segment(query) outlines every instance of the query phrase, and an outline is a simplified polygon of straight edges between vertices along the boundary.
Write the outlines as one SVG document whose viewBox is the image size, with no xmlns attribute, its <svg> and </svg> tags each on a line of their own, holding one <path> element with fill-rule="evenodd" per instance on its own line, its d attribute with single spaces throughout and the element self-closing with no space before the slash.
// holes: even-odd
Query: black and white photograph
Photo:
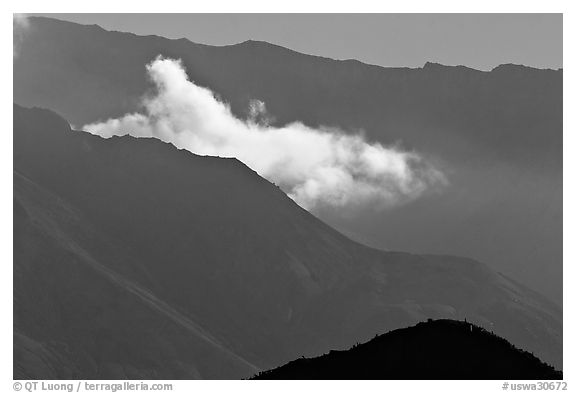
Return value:
<svg viewBox="0 0 576 393">
<path fill-rule="evenodd" d="M 7 167 L 12 166 L 12 205 L 6 206 L 6 231 L 11 233 L 5 271 L 12 333 L 6 331 L 9 382 L 6 391 L 205 391 L 200 388 L 177 389 L 179 380 L 237 380 L 250 392 L 257 380 L 380 380 L 371 390 L 385 392 L 389 381 L 492 381 L 491 390 L 569 390 L 564 310 L 573 307 L 567 297 L 563 226 L 564 122 L 564 100 L 563 27 L 568 23 L 563 12 L 422 13 L 350 12 L 218 12 L 140 13 L 135 5 L 129 13 L 19 13 L 13 3 L 12 113 L 12 128 Z"/>
</svg>

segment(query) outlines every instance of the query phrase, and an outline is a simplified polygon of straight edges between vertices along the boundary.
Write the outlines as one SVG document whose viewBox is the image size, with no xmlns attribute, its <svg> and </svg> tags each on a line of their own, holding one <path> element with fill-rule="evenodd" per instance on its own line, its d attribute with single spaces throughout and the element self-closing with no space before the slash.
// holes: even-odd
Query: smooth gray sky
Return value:
<svg viewBox="0 0 576 393">
<path fill-rule="evenodd" d="M 43 14 L 51 17 L 86 24 L 97 24 L 108 30 L 126 31 L 141 35 L 153 34 L 171 38 L 187 38 L 194 42 L 215 45 L 235 44 L 249 39 L 265 41 L 283 46 L 300 52 L 338 59 L 357 59 L 366 63 L 388 66 L 420 67 L 428 61 L 451 65 L 463 65 L 487 71 L 502 63 L 515 63 L 541 68 L 562 68 L 562 14 Z"/>
</svg>

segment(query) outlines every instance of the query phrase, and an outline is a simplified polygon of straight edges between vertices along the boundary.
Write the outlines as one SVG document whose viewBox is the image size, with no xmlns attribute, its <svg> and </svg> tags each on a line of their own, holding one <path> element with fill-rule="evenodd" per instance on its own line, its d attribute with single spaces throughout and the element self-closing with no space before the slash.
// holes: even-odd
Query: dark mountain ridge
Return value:
<svg viewBox="0 0 576 393">
<path fill-rule="evenodd" d="M 482 328 L 466 322 L 451 320 L 429 320 L 410 327 L 396 330 L 377 336 L 368 342 L 356 345 L 345 351 L 331 351 L 327 354 L 312 359 L 300 358 L 276 369 L 259 373 L 251 379 L 300 380 L 314 379 L 318 380 L 353 379 L 373 380 L 384 379 L 404 380 L 415 379 L 434 380 L 455 379 L 492 380 L 537 379 L 544 380 L 553 379 L 562 380 L 562 374 L 527 352 L 516 348 L 508 342 Z"/>
<path fill-rule="evenodd" d="M 257 370 L 273 368 L 299 356 L 313 356 L 373 337 L 376 333 L 410 325 L 427 318 L 465 318 L 490 329 L 514 343 L 561 368 L 562 357 L 562 326 L 560 309 L 540 295 L 477 262 L 464 258 L 380 251 L 355 243 L 296 205 L 283 192 L 237 160 L 198 156 L 155 139 L 120 137 L 105 139 L 71 129 L 67 122 L 50 111 L 14 106 L 14 196 L 15 200 L 14 287 L 15 375 L 37 378 L 75 377 L 88 378 L 248 378 Z"/>
</svg>

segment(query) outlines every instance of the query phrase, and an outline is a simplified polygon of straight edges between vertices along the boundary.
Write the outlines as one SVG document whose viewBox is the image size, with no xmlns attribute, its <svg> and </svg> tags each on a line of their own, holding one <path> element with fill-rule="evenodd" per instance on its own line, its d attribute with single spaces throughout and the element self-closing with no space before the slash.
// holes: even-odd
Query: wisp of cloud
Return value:
<svg viewBox="0 0 576 393">
<path fill-rule="evenodd" d="M 385 207 L 412 200 L 431 187 L 445 183 L 445 176 L 416 153 L 367 142 L 363 136 L 326 128 L 315 129 L 298 122 L 279 127 L 271 126 L 263 101 L 254 100 L 250 106 L 250 117 L 246 120 L 236 118 L 227 104 L 216 98 L 213 92 L 190 81 L 180 60 L 158 57 L 145 67 L 155 87 L 155 93 L 142 99 L 142 112 L 126 114 L 122 117 L 84 126 L 83 130 L 105 137 L 127 134 L 137 137 L 155 137 L 197 154 L 237 158 L 266 178 L 280 186 L 288 195 L 304 208 L 311 209 L 320 206 L 334 207 L 371 205 Z"/>
<path fill-rule="evenodd" d="M 23 38 L 25 32 L 29 27 L 29 22 L 26 14 L 13 14 L 13 58 L 16 58 L 18 54 L 19 46 Z"/>
</svg>

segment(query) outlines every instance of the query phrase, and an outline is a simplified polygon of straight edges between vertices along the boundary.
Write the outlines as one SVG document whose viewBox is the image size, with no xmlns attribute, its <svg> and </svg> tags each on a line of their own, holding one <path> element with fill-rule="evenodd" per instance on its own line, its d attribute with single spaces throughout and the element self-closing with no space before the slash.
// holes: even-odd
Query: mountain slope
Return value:
<svg viewBox="0 0 576 393">
<path fill-rule="evenodd" d="M 418 69 L 376 67 L 353 61 L 339 61 L 302 54 L 264 42 L 249 41 L 233 46 L 215 47 L 154 36 L 145 37 L 45 18 L 30 18 L 14 63 L 14 102 L 29 106 L 39 106 L 56 110 L 77 126 L 134 111 L 150 87 L 144 66 L 158 55 L 182 59 L 191 79 L 200 85 L 208 87 L 229 103 L 236 116 L 247 117 L 250 99 L 262 99 L 278 125 L 298 120 L 312 126 L 321 125 L 336 126 L 353 133 L 362 128 L 369 139 L 388 144 L 397 142 L 426 156 L 446 173 L 450 183 L 441 193 L 428 195 L 413 203 L 376 213 L 370 208 L 347 217 L 331 209 L 314 211 L 326 222 L 378 248 L 398 249 L 421 253 L 448 253 L 473 257 L 545 294 L 562 306 L 562 72 L 504 64 L 487 73 L 463 67 L 450 67 L 429 63 Z"/>
<path fill-rule="evenodd" d="M 346 351 L 331 351 L 327 354 L 313 359 L 300 358 L 276 369 L 260 373 L 252 379 L 362 379 L 366 380 L 381 379 L 422 379 L 431 380 L 450 379 L 499 380 L 506 379 L 562 379 L 562 373 L 541 362 L 533 355 L 516 348 L 506 341 L 470 323 L 451 320 L 429 320 L 412 327 L 396 330 L 374 338 L 367 343 L 359 344 Z"/>
<path fill-rule="evenodd" d="M 149 379 L 159 378 L 218 378 L 222 376 L 220 369 L 225 368 L 228 377 L 238 378 L 258 368 L 236 355 L 187 316 L 171 307 L 137 283 L 101 263 L 98 259 L 123 263 L 124 268 L 131 266 L 125 262 L 132 255 L 104 237 L 98 235 L 77 210 L 55 195 L 43 189 L 16 171 L 14 175 L 14 237 L 15 241 L 14 294 L 14 377 L 18 379 L 125 378 Z"/>
<path fill-rule="evenodd" d="M 105 139 L 71 129 L 64 120 L 50 111 L 24 108 L 14 105 L 15 232 L 14 328 L 24 348 L 37 348 L 37 358 L 47 351 L 54 359 L 87 357 L 84 368 L 66 370 L 67 375 L 106 378 L 134 375 L 174 378 L 172 363 L 203 378 L 227 378 L 250 377 L 252 366 L 261 369 L 273 368 L 299 356 L 315 356 L 331 349 L 345 348 L 380 332 L 406 326 L 428 318 L 466 318 L 490 329 L 524 349 L 561 368 L 562 330 L 560 310 L 540 295 L 474 261 L 463 258 L 377 251 L 353 242 L 296 205 L 290 198 L 237 160 L 197 156 L 157 140 L 120 137 Z M 17 373 L 45 378 L 47 366 L 31 366 L 24 350 L 16 350 L 15 357 L 22 360 Z"/>
</svg>

